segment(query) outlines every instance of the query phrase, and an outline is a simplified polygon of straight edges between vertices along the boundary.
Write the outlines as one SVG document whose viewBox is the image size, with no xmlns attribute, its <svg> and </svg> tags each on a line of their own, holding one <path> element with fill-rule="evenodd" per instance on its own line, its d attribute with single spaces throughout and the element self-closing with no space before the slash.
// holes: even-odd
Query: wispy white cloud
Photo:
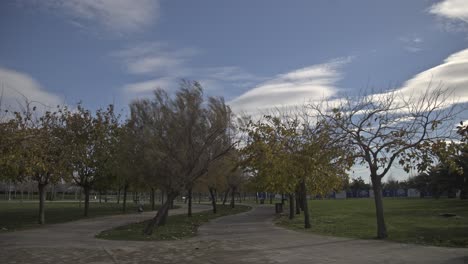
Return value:
<svg viewBox="0 0 468 264">
<path fill-rule="evenodd" d="M 440 87 L 447 88 L 452 92 L 451 99 L 460 103 L 468 102 L 468 48 L 448 56 L 441 64 L 417 74 L 404 83 L 400 91 L 406 94 L 411 94 L 415 95 L 420 94 L 424 94 L 429 89 L 434 89 Z"/>
<path fill-rule="evenodd" d="M 149 42 L 136 45 L 110 54 L 122 61 L 128 73 L 132 74 L 159 75 L 172 75 L 176 74 L 179 75 L 186 74 L 187 70 L 188 70 L 185 65 L 189 59 L 198 53 L 196 49 L 175 49 L 168 46 L 167 44 L 158 42 Z"/>
<path fill-rule="evenodd" d="M 173 87 L 175 81 L 173 78 L 169 77 L 162 77 L 164 78 L 160 78 L 139 82 L 125 85 L 124 87 L 124 91 L 132 94 L 136 94 L 147 93 L 159 88 L 166 89 L 170 89 L 168 88 Z"/>
<path fill-rule="evenodd" d="M 439 16 L 451 19 L 456 19 L 461 20 L 468 23 L 468 1 L 464 0 L 444 0 L 435 4 L 430 7 L 429 12 L 438 16 Z"/>
<path fill-rule="evenodd" d="M 236 112 L 241 112 L 252 113 L 277 107 L 292 106 L 315 100 L 319 100 L 332 97 L 336 95 L 338 90 L 336 86 L 337 82 L 342 78 L 341 67 L 351 61 L 351 57 L 342 59 L 336 59 L 323 64 L 314 65 L 283 74 L 279 74 L 270 80 L 262 83 L 245 93 L 236 98 L 229 103 Z"/>
<path fill-rule="evenodd" d="M 128 74 L 145 77 L 150 75 L 151 79 L 146 79 L 125 85 L 123 88 L 129 98 L 133 97 L 137 95 L 146 94 L 157 88 L 162 88 L 168 90 L 176 89 L 181 79 L 191 79 L 199 81 L 203 86 L 208 94 L 228 96 L 237 90 L 237 94 L 259 82 L 265 80 L 255 75 L 250 73 L 239 67 L 235 66 L 203 67 L 193 66 L 194 57 L 200 53 L 197 49 L 191 48 L 175 48 L 165 43 L 157 42 L 145 42 L 111 53 L 111 56 L 118 59 L 125 69 Z"/>
<path fill-rule="evenodd" d="M 24 105 L 25 100 L 48 107 L 53 107 L 60 104 L 63 104 L 63 100 L 58 96 L 52 93 L 45 91 L 38 82 L 28 75 L 17 71 L 0 67 L 0 93 L 2 98 L 1 105 L 2 108 L 14 109 L 18 109 L 19 105 Z"/>
<path fill-rule="evenodd" d="M 34 3 L 44 6 L 49 10 L 62 12 L 72 23 L 81 27 L 95 28 L 96 25 L 116 33 L 123 34 L 139 31 L 146 28 L 155 22 L 159 15 L 159 0 L 41 0 Z"/>
<path fill-rule="evenodd" d="M 442 19 L 443 23 L 442 24 L 445 29 L 451 31 L 458 31 L 462 30 L 464 31 L 468 30 L 468 1 L 464 0 L 443 0 L 431 6 L 428 11 Z"/>
<path fill-rule="evenodd" d="M 404 36 L 399 38 L 399 41 L 403 44 L 403 48 L 407 51 L 413 53 L 419 52 L 423 50 L 422 46 L 424 41 L 423 40 L 422 38 L 415 36 Z"/>
</svg>

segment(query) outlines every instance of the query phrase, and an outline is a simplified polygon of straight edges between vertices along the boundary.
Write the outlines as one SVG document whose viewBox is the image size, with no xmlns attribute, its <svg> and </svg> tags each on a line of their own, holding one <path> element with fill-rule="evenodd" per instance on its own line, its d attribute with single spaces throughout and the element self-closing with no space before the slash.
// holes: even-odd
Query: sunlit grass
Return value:
<svg viewBox="0 0 468 264">
<path fill-rule="evenodd" d="M 388 233 L 388 239 L 393 241 L 441 246 L 468 247 L 468 201 L 453 199 L 390 199 L 384 199 L 384 210 Z M 309 202 L 312 228 L 305 231 L 326 235 L 355 238 L 371 239 L 376 237 L 376 225 L 374 203 L 373 199 L 349 199 L 345 200 L 315 200 Z M 297 230 L 304 230 L 302 214 L 297 216 L 291 222 L 286 215 L 276 220 L 278 225 Z M 457 217 L 441 217 L 442 213 L 455 213 Z"/>
</svg>

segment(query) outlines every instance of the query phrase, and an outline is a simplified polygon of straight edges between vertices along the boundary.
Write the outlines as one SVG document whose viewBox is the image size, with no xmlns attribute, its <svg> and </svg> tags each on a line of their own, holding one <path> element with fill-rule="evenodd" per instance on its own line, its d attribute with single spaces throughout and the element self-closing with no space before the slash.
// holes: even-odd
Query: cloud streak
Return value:
<svg viewBox="0 0 468 264">
<path fill-rule="evenodd" d="M 399 89 L 402 93 L 410 95 L 424 94 L 429 89 L 435 89 L 441 87 L 448 89 L 452 92 L 451 99 L 460 103 L 468 102 L 468 49 L 463 50 L 455 53 L 446 58 L 441 64 L 417 74 L 403 84 L 402 88 Z"/>
<path fill-rule="evenodd" d="M 63 104 L 63 100 L 58 96 L 52 93 L 45 91 L 38 82 L 28 75 L 27 74 L 0 67 L 0 91 L 2 98 L 1 107 L 3 108 L 16 109 L 26 101 L 38 103 L 47 107 L 54 107 L 57 105 Z"/>
<path fill-rule="evenodd" d="M 189 59 L 198 53 L 195 49 L 171 49 L 166 43 L 152 42 L 144 43 L 112 53 L 111 56 L 115 57 L 121 60 L 125 66 L 127 72 L 131 74 L 140 75 L 149 75 L 153 76 L 158 75 L 182 74 L 186 72 L 185 65 Z"/>
<path fill-rule="evenodd" d="M 322 64 L 314 65 L 286 73 L 278 75 L 268 81 L 262 83 L 245 93 L 236 98 L 229 103 L 236 112 L 240 112 L 253 113 L 277 107 L 281 107 L 299 105 L 309 101 L 319 100 L 336 96 L 338 89 L 336 86 L 337 82 L 342 78 L 341 68 L 352 60 L 351 58 L 342 58 L 333 60 Z"/>
<path fill-rule="evenodd" d="M 192 66 L 196 56 L 200 53 L 197 49 L 191 48 L 174 48 L 165 43 L 157 42 L 142 43 L 111 53 L 112 57 L 117 58 L 124 67 L 126 73 L 143 78 L 143 80 L 124 85 L 123 89 L 129 98 L 136 96 L 147 94 L 157 88 L 169 90 L 176 89 L 181 79 L 190 79 L 197 80 L 204 86 L 207 93 L 211 95 L 223 95 L 228 97 L 233 93 L 237 94 L 249 87 L 264 80 L 264 79 L 248 72 L 241 68 L 236 66 L 226 66 L 204 67 Z"/>
<path fill-rule="evenodd" d="M 464 0 L 444 0 L 440 2 L 432 5 L 428 10 L 428 12 L 442 19 L 441 24 L 445 30 L 450 31 L 468 31 L 468 1 Z"/>
<path fill-rule="evenodd" d="M 93 28 L 97 25 L 105 29 L 115 33 L 124 34 L 136 32 L 143 30 L 155 22 L 159 15 L 159 0 L 42 0 L 36 2 L 52 10 L 57 10 L 64 13 L 71 23 L 79 27 Z"/>
<path fill-rule="evenodd" d="M 468 23 L 468 2 L 465 0 L 445 0 L 431 6 L 429 12 L 438 16 L 450 19 L 460 20 Z"/>
</svg>

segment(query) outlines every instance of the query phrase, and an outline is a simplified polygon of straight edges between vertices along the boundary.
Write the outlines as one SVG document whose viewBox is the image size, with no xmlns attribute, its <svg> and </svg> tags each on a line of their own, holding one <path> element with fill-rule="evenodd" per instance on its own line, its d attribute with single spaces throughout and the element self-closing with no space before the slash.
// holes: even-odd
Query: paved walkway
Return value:
<svg viewBox="0 0 468 264">
<path fill-rule="evenodd" d="M 9 233 L 0 235 L 0 254 L 2 263 L 201 263 L 355 263 L 468 263 L 468 249 L 428 247 L 380 241 L 337 238 L 300 233 L 276 227 L 271 223 L 273 208 L 262 206 L 242 214 L 220 218 L 201 227 L 197 237 L 179 241 L 143 242 L 110 241 L 94 239 L 94 234 L 102 230 L 129 222 L 141 220 L 148 215 L 106 217 L 50 226 L 45 228 Z M 182 212 L 183 209 L 175 209 L 173 213 Z M 196 210 L 202 210 L 207 208 L 197 206 Z"/>
</svg>

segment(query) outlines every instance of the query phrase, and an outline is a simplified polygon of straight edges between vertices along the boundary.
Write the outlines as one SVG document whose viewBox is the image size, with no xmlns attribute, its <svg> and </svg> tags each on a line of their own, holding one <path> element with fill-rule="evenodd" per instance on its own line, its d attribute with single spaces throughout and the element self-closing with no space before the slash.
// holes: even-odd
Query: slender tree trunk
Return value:
<svg viewBox="0 0 468 264">
<path fill-rule="evenodd" d="M 163 190 L 161 190 L 161 205 L 164 204 L 164 200 L 166 200 L 164 198 L 165 194 Z"/>
<path fill-rule="evenodd" d="M 99 196 L 99 203 L 102 203 L 102 193 L 100 190 L 98 194 Z"/>
<path fill-rule="evenodd" d="M 270 198 L 270 204 L 273 204 L 273 198 L 274 196 L 270 194 L 268 195 L 270 195 L 269 200 Z"/>
<path fill-rule="evenodd" d="M 304 228 L 309 229 L 311 226 L 309 214 L 307 196 L 307 191 L 306 187 L 305 180 L 302 180 L 301 183 L 301 195 L 303 207 L 304 217 Z"/>
<path fill-rule="evenodd" d="M 40 225 L 45 224 L 45 190 L 46 184 L 40 183 L 38 184 L 39 200 L 39 214 L 38 221 Z"/>
<path fill-rule="evenodd" d="M 235 208 L 235 199 L 236 187 L 232 187 L 231 196 L 231 202 L 230 204 L 231 208 Z"/>
<path fill-rule="evenodd" d="M 198 192 L 198 204 L 201 204 L 201 196 L 202 198 L 201 192 Z"/>
<path fill-rule="evenodd" d="M 294 196 L 294 194 L 290 193 L 289 196 L 289 219 L 293 219 L 295 215 Z"/>
<path fill-rule="evenodd" d="M 84 189 L 85 196 L 84 211 L 84 216 L 87 217 L 88 215 L 89 208 L 90 190 L 90 186 L 86 186 L 85 184 Z"/>
<path fill-rule="evenodd" d="M 82 188 L 80 185 L 79 190 L 79 208 L 83 207 L 82 206 Z"/>
<path fill-rule="evenodd" d="M 188 192 L 188 210 L 187 215 L 188 217 L 192 217 L 192 187 L 189 187 Z"/>
<path fill-rule="evenodd" d="M 297 190 L 295 194 L 295 198 L 296 206 L 295 204 L 296 210 L 296 214 L 300 214 L 301 210 L 300 199 L 299 195 L 300 197 L 300 192 L 298 191 Z"/>
<path fill-rule="evenodd" d="M 214 190 L 213 188 L 209 188 L 210 195 L 211 197 L 211 201 L 214 215 L 215 214 L 217 213 L 216 200 Z"/>
<path fill-rule="evenodd" d="M 460 192 L 460 196 L 458 197 L 462 200 L 464 200 L 468 199 L 468 183 L 467 179 L 468 171 L 467 173 L 468 168 L 465 167 L 467 166 L 463 166 L 463 172 L 464 170 L 462 177 L 462 182 L 463 180 Z"/>
<path fill-rule="evenodd" d="M 223 203 L 223 207 L 227 201 L 227 199 L 229 192 L 230 189 L 227 189 L 225 192 L 224 197 L 222 205 Z"/>
<path fill-rule="evenodd" d="M 164 221 L 167 216 L 168 211 L 172 201 L 177 197 L 177 193 L 168 193 L 168 196 L 166 201 L 157 212 L 155 217 L 149 221 L 146 227 L 143 232 L 146 235 L 151 235 L 154 229 L 160 226 L 161 222 Z"/>
<path fill-rule="evenodd" d="M 11 200 L 11 182 L 8 182 L 8 200 Z"/>
<path fill-rule="evenodd" d="M 255 199 L 257 205 L 258 203 L 258 192 L 255 193 Z"/>
<path fill-rule="evenodd" d="M 376 212 L 377 224 L 377 238 L 382 239 L 388 238 L 387 237 L 387 232 L 384 218 L 383 203 L 382 191 L 381 178 L 380 178 L 376 175 L 371 175 L 372 185 L 374 193 L 374 199 Z"/>
<path fill-rule="evenodd" d="M 155 211 L 155 189 L 153 188 L 151 188 L 151 198 L 150 196 L 151 201 L 151 205 L 152 211 Z"/>
<path fill-rule="evenodd" d="M 117 204 L 120 204 L 120 197 L 121 193 L 121 189 L 119 186 L 117 194 Z"/>
<path fill-rule="evenodd" d="M 126 213 L 126 208 L 127 198 L 128 188 L 128 184 L 125 184 L 124 186 L 123 193 L 122 208 L 122 212 L 125 213 Z"/>
<path fill-rule="evenodd" d="M 285 200 L 285 196 L 283 192 L 281 195 L 281 203 L 284 208 Z"/>
</svg>

